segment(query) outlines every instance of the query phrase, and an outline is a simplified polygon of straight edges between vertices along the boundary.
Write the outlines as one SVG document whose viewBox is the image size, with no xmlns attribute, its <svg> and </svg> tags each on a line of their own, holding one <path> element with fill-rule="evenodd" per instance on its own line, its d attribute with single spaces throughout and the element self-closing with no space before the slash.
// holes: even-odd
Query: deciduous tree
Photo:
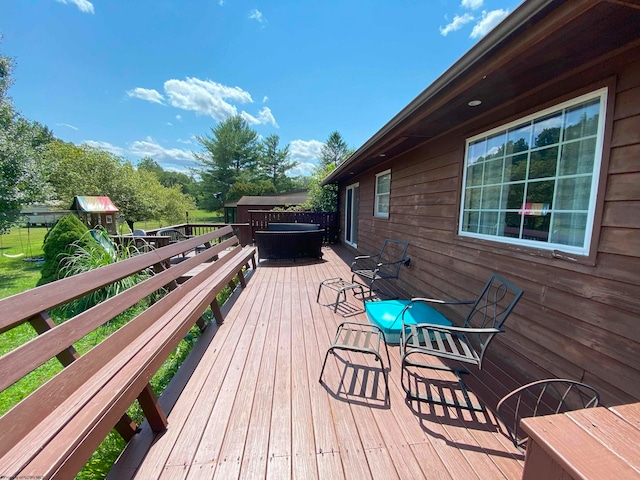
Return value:
<svg viewBox="0 0 640 480">
<path fill-rule="evenodd" d="M 42 151 L 45 145 L 53 140 L 53 135 L 48 128 L 36 122 L 32 122 L 24 118 L 15 111 L 13 104 L 8 95 L 8 90 L 12 82 L 11 75 L 14 65 L 12 60 L 8 57 L 0 55 L 0 234 L 19 221 L 21 205 L 37 201 L 43 201 L 47 199 L 50 192 L 46 187 L 42 173 Z"/>
</svg>

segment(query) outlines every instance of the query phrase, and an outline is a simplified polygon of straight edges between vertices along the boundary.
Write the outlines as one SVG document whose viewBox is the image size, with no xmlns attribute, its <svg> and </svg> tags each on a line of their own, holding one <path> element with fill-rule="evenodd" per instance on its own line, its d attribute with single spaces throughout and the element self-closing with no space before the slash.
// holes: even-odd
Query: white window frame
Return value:
<svg viewBox="0 0 640 480">
<path fill-rule="evenodd" d="M 391 176 L 391 168 L 375 175 L 375 188 L 374 211 L 374 216 L 381 218 L 389 218 L 389 211 L 380 211 L 380 199 L 386 197 L 388 201 L 387 200 L 387 205 L 391 206 L 390 205 Z M 389 175 L 389 192 L 379 192 L 379 182 L 380 178 L 385 176 Z"/>
<path fill-rule="evenodd" d="M 597 194 L 599 185 L 606 117 L 608 89 L 602 88 L 500 126 L 467 139 L 465 152 L 459 218 L 458 235 L 462 237 L 471 237 L 503 243 L 549 250 L 558 250 L 579 255 L 588 256 L 590 252 L 595 218 Z M 597 131 L 595 135 L 595 149 L 591 181 L 583 244 L 580 246 L 503 236 L 499 236 L 500 225 L 496 225 L 496 234 L 489 234 L 465 230 L 465 213 L 492 213 L 492 209 L 475 208 L 466 208 L 466 192 L 474 190 L 474 185 L 467 185 L 467 174 L 469 170 L 469 162 L 470 146 L 483 139 L 491 139 L 512 128 L 521 126 L 529 121 L 532 125 L 535 120 L 541 120 L 545 117 L 558 112 L 562 112 L 564 122 L 565 110 L 591 100 L 600 99 Z M 525 189 L 536 180 L 528 178 L 531 153 L 549 146 L 535 147 L 530 143 L 529 148 L 521 153 L 527 155 L 527 177 L 524 181 Z M 504 177 L 505 163 L 502 167 L 502 180 L 495 185 L 503 188 L 514 181 L 506 181 Z M 555 180 L 553 196 L 555 200 L 558 191 L 557 182 L 560 177 L 556 169 L 556 176 L 548 178 Z M 553 226 L 553 216 L 558 211 L 551 208 L 549 235 L 551 239 Z M 559 150 L 565 145 L 564 139 L 560 139 Z M 524 212 L 530 205 L 521 206 Z M 573 213 L 570 209 L 560 213 Z M 483 227 L 480 219 L 478 231 Z M 580 137 L 579 142 L 590 137 L 586 137 Z M 528 213 L 518 212 L 521 216 Z"/>
</svg>

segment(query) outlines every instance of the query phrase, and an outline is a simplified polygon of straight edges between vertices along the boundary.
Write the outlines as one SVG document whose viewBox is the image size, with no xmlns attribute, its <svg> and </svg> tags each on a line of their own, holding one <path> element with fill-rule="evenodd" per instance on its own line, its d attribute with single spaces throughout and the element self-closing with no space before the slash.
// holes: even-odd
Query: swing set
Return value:
<svg viewBox="0 0 640 480">
<path fill-rule="evenodd" d="M 26 250 L 23 238 L 22 232 L 23 228 L 20 223 L 17 226 L 18 231 L 18 235 L 20 247 L 20 252 L 16 253 L 8 253 L 2 252 L 3 257 L 11 259 L 17 259 L 25 256 L 26 253 L 27 257 L 22 260 L 27 261 L 37 261 L 37 259 L 34 259 L 32 255 L 31 240 L 31 230 L 29 222 L 27 222 L 27 233 Z M 4 250 L 3 240 L 3 234 L 0 234 L 0 250 Z"/>
</svg>

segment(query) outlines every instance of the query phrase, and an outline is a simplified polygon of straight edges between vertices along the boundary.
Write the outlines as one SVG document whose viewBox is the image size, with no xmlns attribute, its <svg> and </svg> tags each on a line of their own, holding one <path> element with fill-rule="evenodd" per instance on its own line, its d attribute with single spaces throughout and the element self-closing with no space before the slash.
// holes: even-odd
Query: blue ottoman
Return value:
<svg viewBox="0 0 640 480">
<path fill-rule="evenodd" d="M 404 307 L 410 303 L 410 300 L 382 300 L 384 301 L 365 302 L 365 310 L 369 320 L 372 324 L 377 326 L 385 333 L 385 339 L 388 344 L 399 344 L 401 340 L 402 321 L 401 314 Z M 404 316 L 404 320 L 405 324 L 429 323 L 438 325 L 451 326 L 452 322 L 450 321 L 439 312 L 423 302 L 415 302 L 411 308 L 407 310 Z"/>
</svg>

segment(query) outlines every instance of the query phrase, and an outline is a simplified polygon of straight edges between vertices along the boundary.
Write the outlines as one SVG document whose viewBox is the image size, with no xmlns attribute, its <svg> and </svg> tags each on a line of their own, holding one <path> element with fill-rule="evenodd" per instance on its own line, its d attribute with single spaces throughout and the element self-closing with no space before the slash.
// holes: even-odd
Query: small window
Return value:
<svg viewBox="0 0 640 480">
<path fill-rule="evenodd" d="M 376 217 L 389 218 L 389 213 L 390 185 L 391 181 L 391 171 L 387 170 L 376 175 L 375 202 L 374 214 Z"/>
<path fill-rule="evenodd" d="M 588 256 L 593 228 L 602 149 L 607 89 L 602 89 L 474 137 L 467 140 L 461 206 L 459 235 L 552 250 L 558 249 Z"/>
</svg>

